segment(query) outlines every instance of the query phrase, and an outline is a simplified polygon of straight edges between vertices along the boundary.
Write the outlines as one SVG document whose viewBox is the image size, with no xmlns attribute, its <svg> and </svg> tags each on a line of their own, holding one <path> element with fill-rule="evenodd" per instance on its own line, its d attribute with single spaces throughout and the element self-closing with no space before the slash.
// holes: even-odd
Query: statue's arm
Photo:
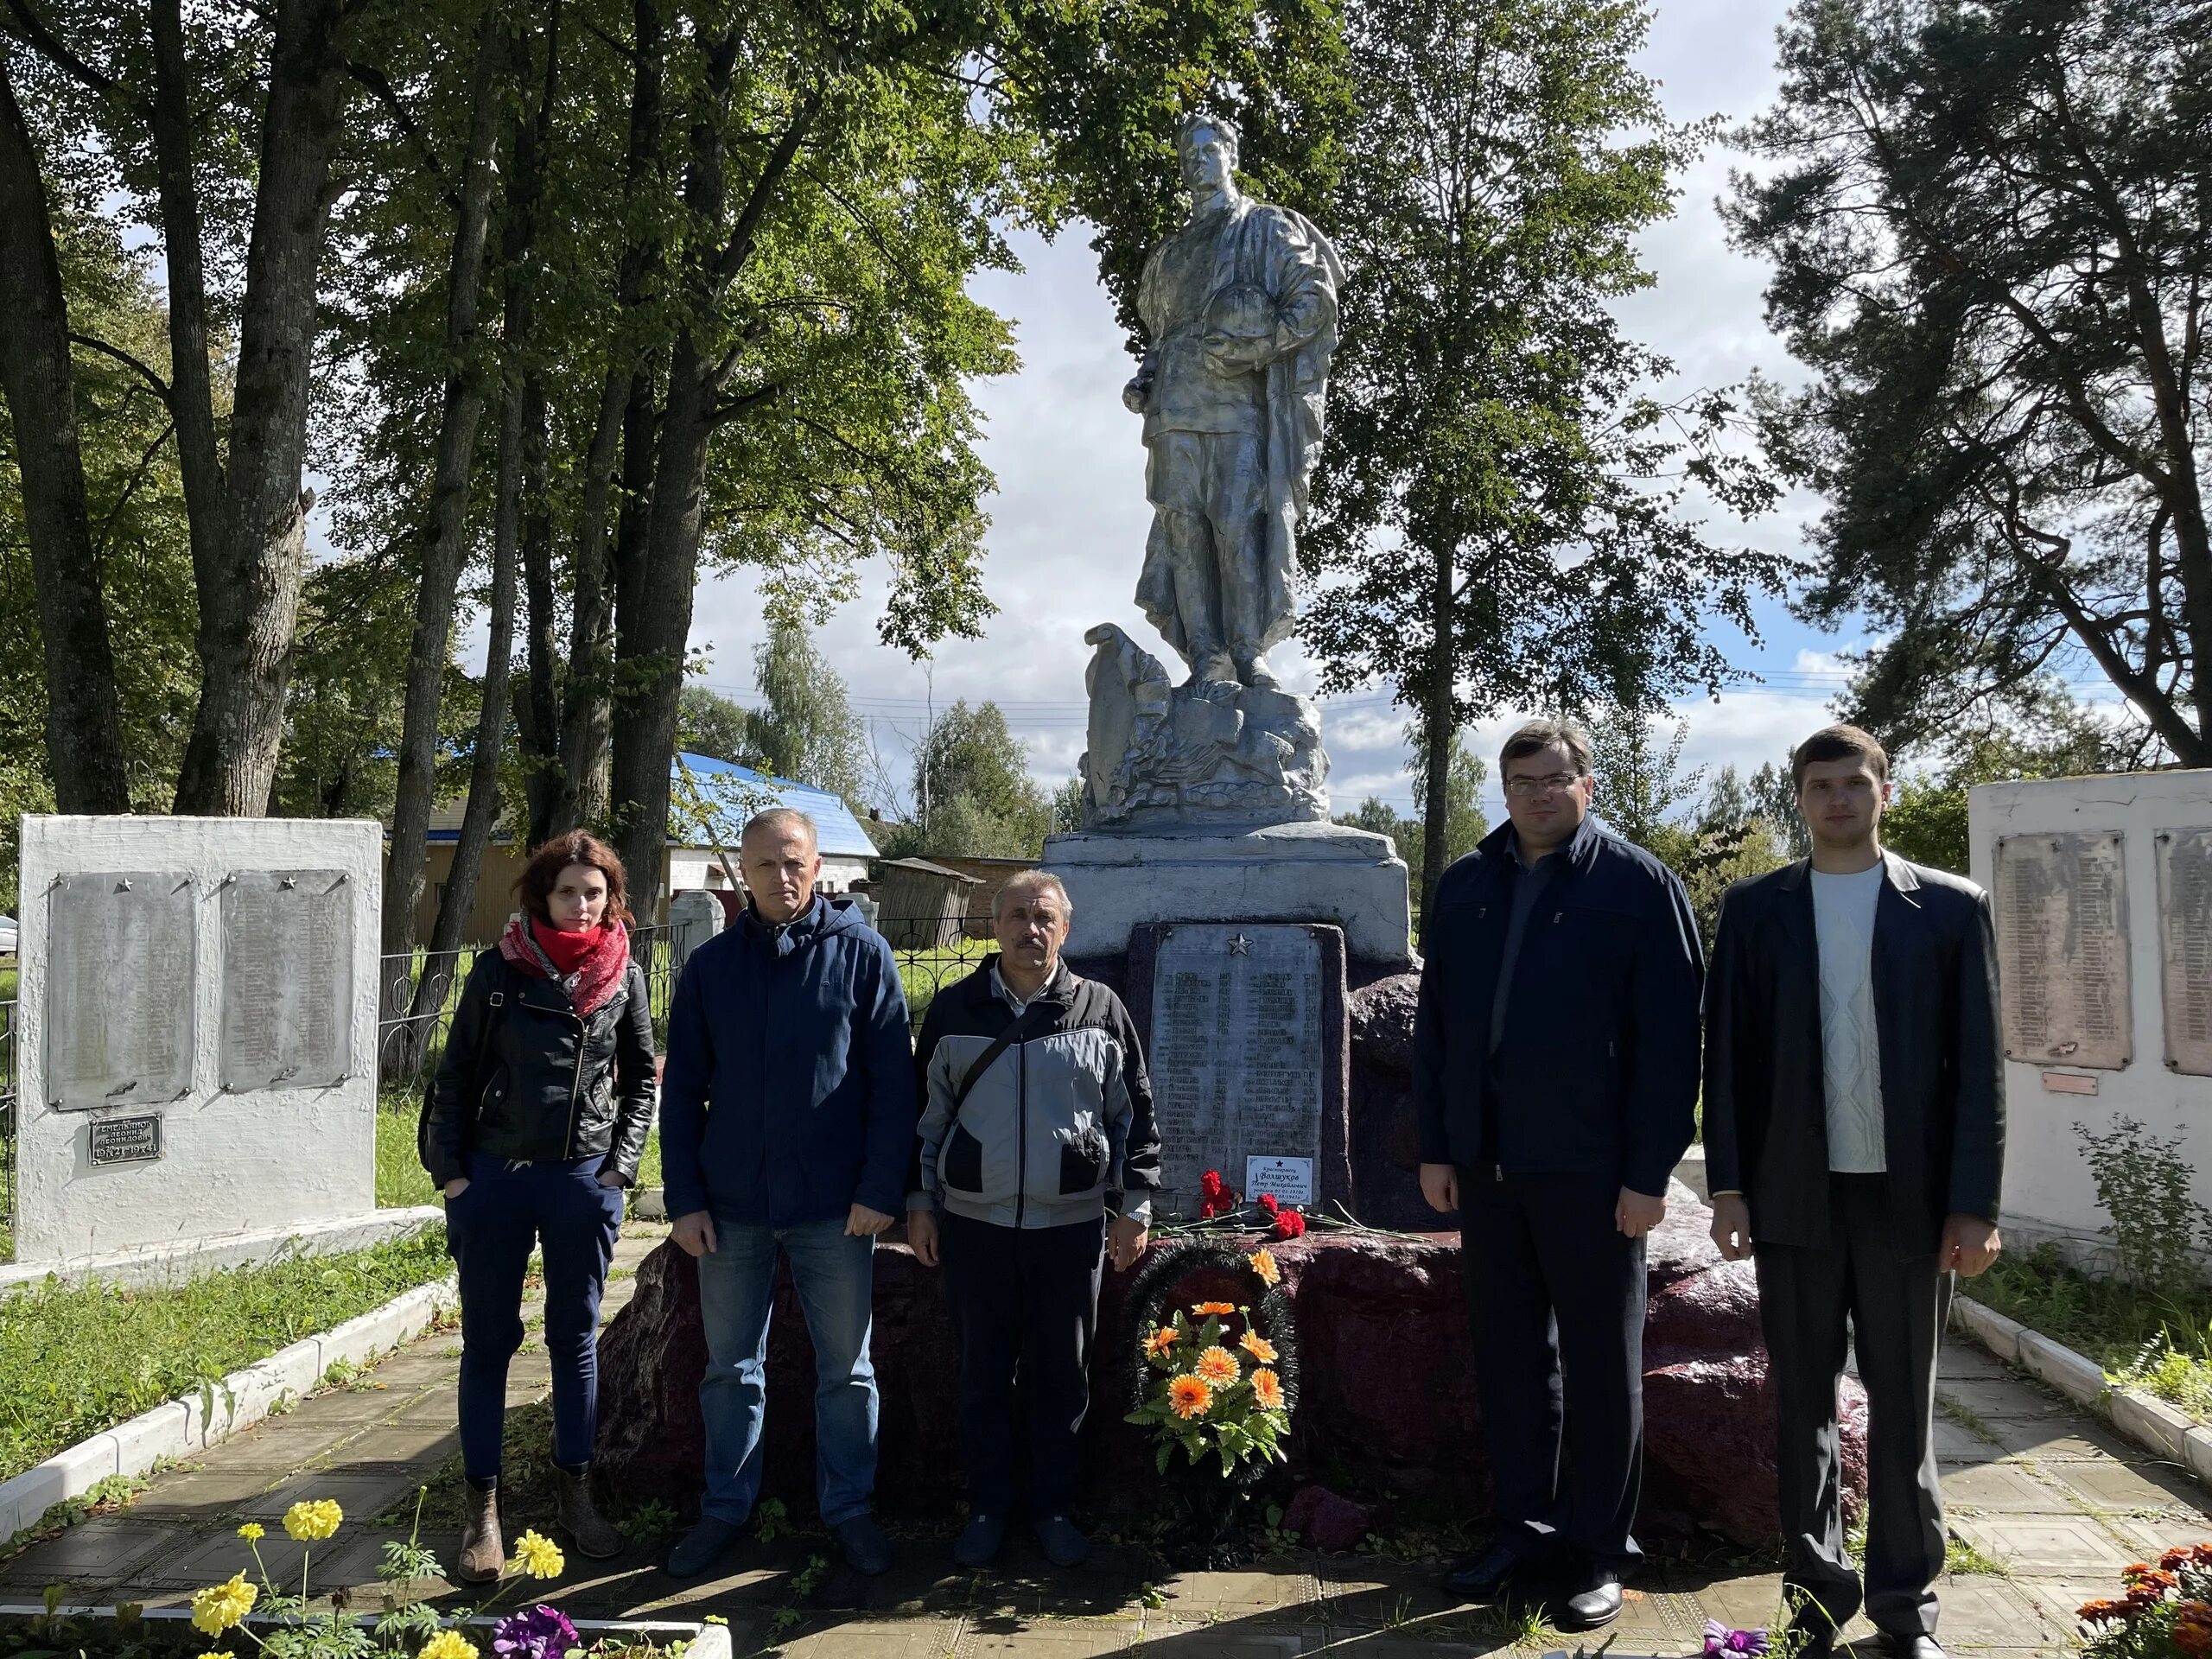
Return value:
<svg viewBox="0 0 2212 1659">
<path fill-rule="evenodd" d="M 1336 324 L 1338 315 L 1333 252 L 1320 245 L 1320 234 L 1300 217 L 1283 213 L 1277 253 L 1282 270 L 1274 355 L 1280 358 L 1295 353 Z"/>
</svg>

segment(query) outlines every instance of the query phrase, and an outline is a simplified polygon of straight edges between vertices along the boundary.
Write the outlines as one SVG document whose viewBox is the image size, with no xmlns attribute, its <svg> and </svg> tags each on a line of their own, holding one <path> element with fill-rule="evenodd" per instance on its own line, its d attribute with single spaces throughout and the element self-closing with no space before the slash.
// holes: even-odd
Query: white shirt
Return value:
<svg viewBox="0 0 2212 1659">
<path fill-rule="evenodd" d="M 1877 910 L 1886 873 L 1883 863 L 1849 875 L 1811 872 L 1819 964 L 1823 1074 L 1829 1167 L 1840 1173 L 1882 1173 L 1886 1167 L 1878 1029 L 1872 983 L 1872 953 Z"/>
</svg>

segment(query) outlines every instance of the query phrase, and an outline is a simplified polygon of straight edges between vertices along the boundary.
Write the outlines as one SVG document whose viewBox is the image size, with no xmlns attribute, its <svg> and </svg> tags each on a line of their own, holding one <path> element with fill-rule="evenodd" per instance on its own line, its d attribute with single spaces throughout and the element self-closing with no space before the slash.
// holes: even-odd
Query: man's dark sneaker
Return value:
<svg viewBox="0 0 2212 1659">
<path fill-rule="evenodd" d="M 888 1539 L 870 1515 L 862 1515 L 850 1518 L 832 1529 L 832 1534 L 842 1549 L 847 1562 L 857 1573 L 868 1576 L 881 1575 L 892 1566 L 892 1551 Z"/>
<path fill-rule="evenodd" d="M 1086 1559 L 1090 1547 L 1089 1540 L 1065 1514 L 1053 1514 L 1038 1518 L 1033 1524 L 1039 1544 L 1048 1560 L 1056 1567 L 1071 1568 L 1079 1565 Z"/>
<path fill-rule="evenodd" d="M 1504 1545 L 1497 1545 L 1478 1558 L 1453 1568 L 1446 1575 L 1445 1586 L 1450 1592 L 1465 1601 L 1490 1602 L 1502 1595 L 1522 1566 L 1519 1554 Z"/>
<path fill-rule="evenodd" d="M 1553 1610 L 1553 1622 L 1561 1631 L 1574 1632 L 1599 1628 L 1618 1619 L 1623 1606 L 1622 1585 L 1618 1573 L 1611 1568 L 1592 1568 L 1572 1581 L 1571 1592 L 1560 1599 Z"/>
<path fill-rule="evenodd" d="M 995 1558 L 1002 1544 L 1006 1528 L 1004 1516 L 979 1512 L 973 1516 L 954 1544 L 952 1553 L 957 1564 L 964 1568 L 979 1568 L 988 1565 Z"/>
<path fill-rule="evenodd" d="M 700 1576 L 712 1567 L 742 1530 L 739 1524 L 703 1516 L 690 1531 L 671 1549 L 664 1568 L 673 1578 L 691 1578 Z"/>
</svg>

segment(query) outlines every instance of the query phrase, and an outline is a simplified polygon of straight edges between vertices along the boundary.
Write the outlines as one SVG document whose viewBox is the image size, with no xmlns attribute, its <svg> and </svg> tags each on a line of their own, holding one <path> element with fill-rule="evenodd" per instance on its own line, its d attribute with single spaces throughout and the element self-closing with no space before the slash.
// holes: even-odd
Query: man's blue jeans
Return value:
<svg viewBox="0 0 2212 1659">
<path fill-rule="evenodd" d="M 785 1229 L 715 1220 L 717 1249 L 697 1260 L 702 1313 L 709 1361 L 699 1390 L 706 1437 L 706 1488 L 701 1514 L 741 1526 L 748 1518 L 760 1484 L 766 1346 L 779 1249 L 787 1257 L 815 1353 L 818 1504 L 823 1521 L 831 1528 L 869 1511 L 877 1460 L 878 1394 L 868 1351 L 872 1321 L 872 1237 L 846 1236 L 842 1217 Z"/>
</svg>

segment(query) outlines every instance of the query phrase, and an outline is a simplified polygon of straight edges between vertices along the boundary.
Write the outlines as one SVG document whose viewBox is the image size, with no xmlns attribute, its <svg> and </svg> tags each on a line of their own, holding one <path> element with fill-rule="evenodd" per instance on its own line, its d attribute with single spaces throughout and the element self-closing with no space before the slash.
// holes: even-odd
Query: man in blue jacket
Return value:
<svg viewBox="0 0 2212 1659">
<path fill-rule="evenodd" d="M 766 1341 L 779 1254 L 787 1256 L 815 1351 L 818 1503 L 823 1518 L 856 1571 L 880 1574 L 890 1566 L 889 1543 L 872 1516 L 879 1400 L 869 1352 L 874 1242 L 900 1211 L 918 1112 L 907 1010 L 892 950 L 851 905 L 815 894 L 821 861 L 813 823 L 796 810 L 771 809 L 747 823 L 739 855 L 750 903 L 740 924 L 696 950 L 678 984 L 668 1035 L 660 1115 L 664 1192 L 673 1240 L 696 1260 L 709 1366 L 700 1389 L 708 1454 L 700 1522 L 667 1558 L 671 1575 L 694 1577 L 711 1567 L 747 1520 L 760 1482 Z"/>
<path fill-rule="evenodd" d="M 1459 1211 L 1477 1382 L 1493 1466 L 1497 1535 L 1488 1554 L 1450 1574 L 1451 1589 L 1473 1600 L 1530 1589 L 1561 1629 L 1587 1630 L 1618 1617 L 1622 1580 L 1641 1557 L 1630 1529 L 1641 1491 L 1641 1344 L 1646 1303 L 1645 1235 L 1662 1220 L 1671 1172 L 1694 1134 L 1701 963 L 1694 916 L 1681 882 L 1656 858 L 1611 834 L 1589 816 L 1594 787 L 1588 738 L 1572 723 L 1542 720 L 1521 728 L 1503 744 L 1500 768 L 1510 822 L 1442 874 L 1427 918 L 1414 1052 L 1424 1197 L 1438 1211 Z"/>
</svg>

